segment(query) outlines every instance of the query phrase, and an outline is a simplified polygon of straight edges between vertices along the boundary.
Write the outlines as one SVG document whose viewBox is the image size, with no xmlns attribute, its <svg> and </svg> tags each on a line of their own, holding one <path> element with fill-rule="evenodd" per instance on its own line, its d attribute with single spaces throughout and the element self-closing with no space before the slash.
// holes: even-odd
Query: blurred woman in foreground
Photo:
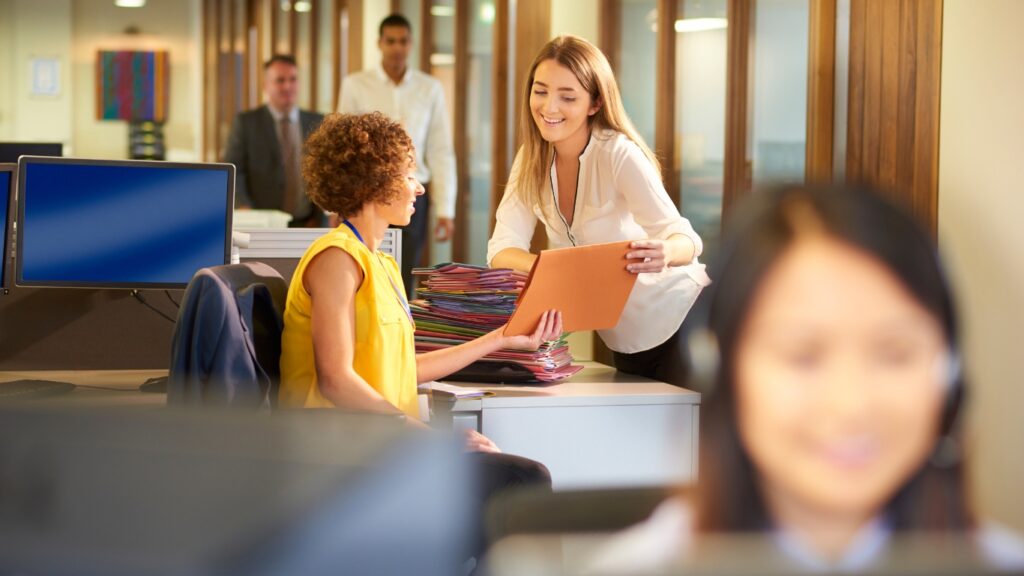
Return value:
<svg viewBox="0 0 1024 576">
<path fill-rule="evenodd" d="M 1016 535 L 976 521 L 966 497 L 958 420 L 965 391 L 952 296 L 931 240 L 913 221 L 870 191 L 844 188 L 816 189 L 798 187 L 757 194 L 730 219 L 716 273 L 707 330 L 693 348 L 705 395 L 701 409 L 699 479 L 695 499 L 676 498 L 662 505 L 649 520 L 616 538 L 599 564 L 635 569 L 666 564 L 701 552 L 699 547 L 686 551 L 695 533 L 768 533 L 783 557 L 809 569 L 860 570 L 882 559 L 893 536 L 909 531 L 967 535 L 972 549 L 983 562 L 1005 568 L 1024 569 L 1024 544 Z"/>
</svg>

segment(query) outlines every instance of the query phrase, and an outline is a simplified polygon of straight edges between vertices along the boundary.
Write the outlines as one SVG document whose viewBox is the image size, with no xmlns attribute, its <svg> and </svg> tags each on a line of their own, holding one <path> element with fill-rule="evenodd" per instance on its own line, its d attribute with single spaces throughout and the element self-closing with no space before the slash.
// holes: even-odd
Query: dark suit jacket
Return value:
<svg viewBox="0 0 1024 576">
<path fill-rule="evenodd" d="M 263 209 L 281 209 L 283 205 L 283 195 L 285 187 L 285 176 L 276 126 L 268 107 L 264 105 L 256 109 L 240 113 L 235 119 L 229 138 L 224 160 L 236 166 L 236 182 L 235 205 Z M 324 116 L 318 113 L 300 110 L 299 117 L 303 143 L 322 121 Z"/>
<path fill-rule="evenodd" d="M 202 404 L 237 407 L 263 407 L 276 405 L 283 324 L 281 316 L 286 300 L 287 284 L 277 271 L 260 261 L 199 269 L 189 284 L 182 299 L 172 342 L 170 371 L 168 381 L 168 404 Z"/>
</svg>

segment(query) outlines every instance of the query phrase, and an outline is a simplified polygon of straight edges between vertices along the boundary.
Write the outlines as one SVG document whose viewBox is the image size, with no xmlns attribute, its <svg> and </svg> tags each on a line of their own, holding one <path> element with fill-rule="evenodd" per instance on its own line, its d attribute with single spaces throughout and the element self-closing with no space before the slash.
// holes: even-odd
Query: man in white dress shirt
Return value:
<svg viewBox="0 0 1024 576">
<path fill-rule="evenodd" d="M 412 268 L 418 265 L 428 239 L 429 209 L 433 209 L 437 221 L 433 237 L 439 241 L 447 241 L 453 235 L 456 194 L 455 159 L 441 83 L 437 79 L 407 66 L 413 43 L 411 25 L 405 17 L 393 13 L 380 23 L 378 46 L 383 57 L 380 66 L 347 76 L 342 85 L 338 112 L 360 114 L 378 110 L 401 123 L 412 139 L 416 155 L 416 176 L 428 192 L 417 198 L 411 223 L 403 229 L 402 276 L 407 290 L 413 291 Z"/>
</svg>

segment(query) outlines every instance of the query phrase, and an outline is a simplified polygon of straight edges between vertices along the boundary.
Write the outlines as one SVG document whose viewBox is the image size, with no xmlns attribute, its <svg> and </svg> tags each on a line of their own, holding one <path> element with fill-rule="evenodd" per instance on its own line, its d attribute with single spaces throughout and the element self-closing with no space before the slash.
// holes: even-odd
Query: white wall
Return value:
<svg viewBox="0 0 1024 576">
<path fill-rule="evenodd" d="M 381 59 L 380 51 L 378 47 L 379 29 L 380 22 L 390 14 L 390 2 L 378 0 L 364 0 L 363 5 L 363 34 L 362 43 L 363 69 L 376 67 L 380 65 Z M 413 60 L 413 65 L 418 67 L 418 61 Z"/>
<path fill-rule="evenodd" d="M 939 239 L 958 292 L 965 342 L 965 358 L 972 387 L 970 417 L 973 444 L 970 454 L 975 473 L 972 478 L 982 512 L 1024 531 L 1024 450 L 1019 446 L 1024 438 L 1024 308 L 1024 167 L 1022 160 L 1024 129 L 1024 65 L 1024 43 L 1020 39 L 1019 23 L 1024 21 L 1024 3 L 1017 0 L 944 0 L 939 177 Z"/>
<path fill-rule="evenodd" d="M 13 78 L 14 56 L 14 3 L 0 2 L 0 78 Z M 13 130 L 13 103 L 15 91 L 8 89 L 0 89 L 0 141 L 11 139 Z"/>
<path fill-rule="evenodd" d="M 0 87 L 0 138 L 25 141 L 59 141 L 69 145 L 71 138 L 73 89 L 71 67 L 71 0 L 3 0 L 0 4 L 0 77 L 6 80 Z M 60 68 L 60 89 L 57 95 L 31 95 L 30 90 L 30 65 L 33 58 L 57 58 Z"/>
<path fill-rule="evenodd" d="M 598 41 L 598 35 L 599 31 L 597 2 L 593 0 L 552 0 L 551 5 L 551 29 L 552 37 L 568 34 L 579 36 L 588 40 L 596 45 Z"/>
<path fill-rule="evenodd" d="M 144 8 L 131 9 L 119 8 L 107 0 L 0 0 L 0 78 L 10 78 L 10 83 L 0 85 L 0 138 L 14 140 L 59 141 L 65 143 L 65 154 L 85 157 L 122 158 L 127 157 L 127 124 L 122 121 L 100 121 L 96 119 L 95 67 L 97 50 L 168 50 L 170 54 L 169 104 L 165 135 L 169 160 L 194 160 L 198 158 L 201 105 L 200 97 L 198 0 L 150 0 Z M 31 95 L 29 87 L 29 65 L 34 57 L 56 57 L 61 64 L 60 91 L 56 96 Z M 136 26 L 142 33 L 131 36 L 123 32 L 129 26 Z"/>
<path fill-rule="evenodd" d="M 168 50 L 170 60 L 168 116 L 163 130 L 170 160 L 199 160 L 201 109 L 199 76 L 195 74 L 200 58 L 199 30 L 192 23 L 198 20 L 198 1 L 183 2 L 176 0 L 149 0 L 145 7 L 130 9 L 116 7 L 110 0 L 74 0 L 73 5 L 73 40 L 74 142 L 76 155 L 103 158 L 125 158 L 128 153 L 128 126 L 126 121 L 97 120 L 95 74 L 97 52 L 103 50 Z M 130 26 L 138 28 L 139 34 L 127 34 L 123 31 Z"/>
</svg>

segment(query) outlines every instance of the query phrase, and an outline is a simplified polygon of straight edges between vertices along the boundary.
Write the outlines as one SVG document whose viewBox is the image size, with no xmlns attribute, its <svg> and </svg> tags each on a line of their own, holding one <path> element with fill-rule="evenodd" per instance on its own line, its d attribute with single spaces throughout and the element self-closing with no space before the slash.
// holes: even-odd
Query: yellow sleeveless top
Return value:
<svg viewBox="0 0 1024 576">
<path fill-rule="evenodd" d="M 311 299 L 302 282 L 306 268 L 316 255 L 329 248 L 338 248 L 350 254 L 363 271 L 363 281 L 355 296 L 355 346 L 352 367 L 368 384 L 409 417 L 419 418 L 418 411 L 414 328 L 399 297 L 405 291 L 398 266 L 391 256 L 372 252 L 344 224 L 314 241 L 303 256 L 294 272 L 287 297 L 282 340 L 280 401 L 280 407 L 332 407 L 333 403 L 320 394 L 314 361 L 311 331 Z"/>
</svg>

